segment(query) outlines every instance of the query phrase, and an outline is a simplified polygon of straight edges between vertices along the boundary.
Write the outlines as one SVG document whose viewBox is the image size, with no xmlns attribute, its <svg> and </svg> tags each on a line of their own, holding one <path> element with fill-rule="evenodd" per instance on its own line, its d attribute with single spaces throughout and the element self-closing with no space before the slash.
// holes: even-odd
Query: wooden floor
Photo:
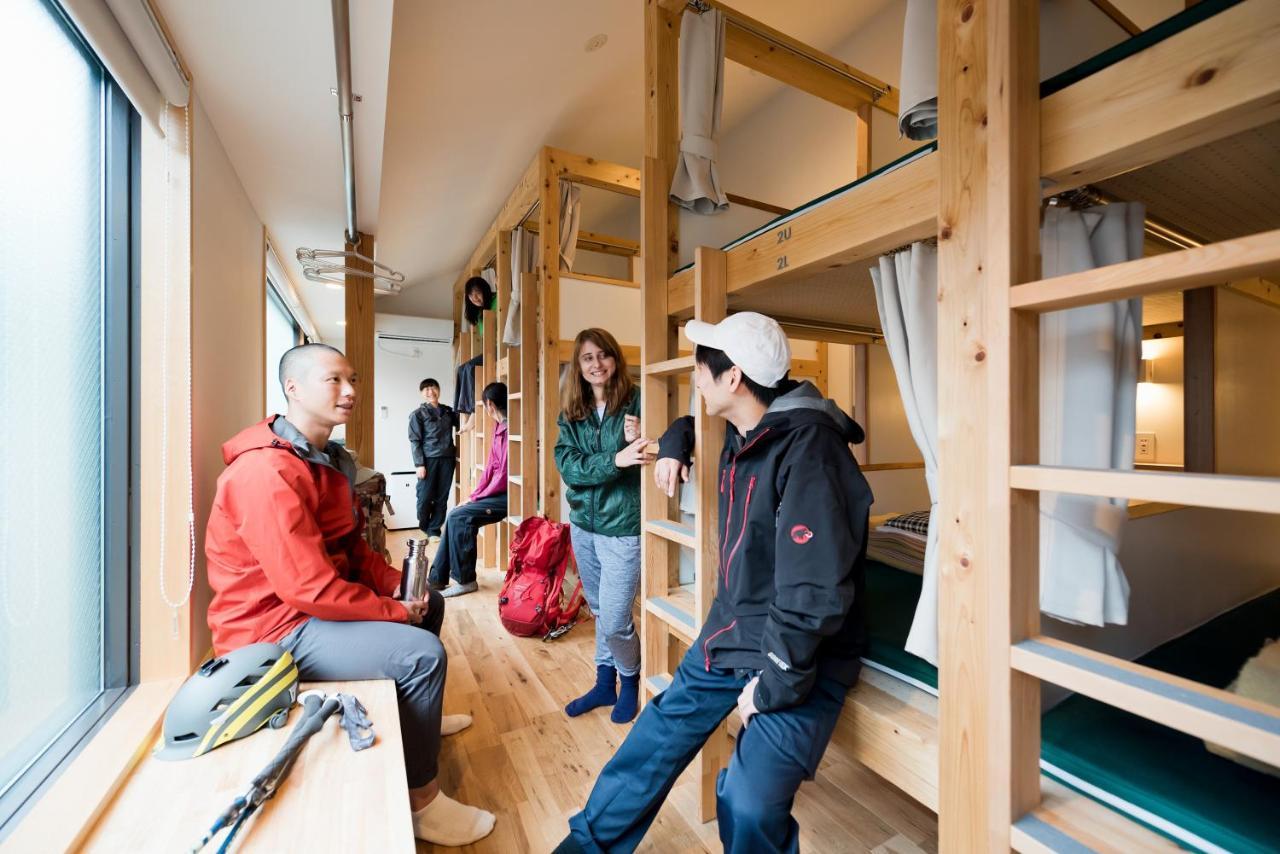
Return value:
<svg viewBox="0 0 1280 854">
<path fill-rule="evenodd" d="M 562 707 L 589 687 L 594 678 L 593 624 L 588 620 L 554 643 L 513 637 L 499 624 L 496 603 L 502 573 L 481 570 L 479 592 L 448 601 L 443 637 L 449 656 L 445 713 L 470 713 L 476 721 L 471 729 L 444 741 L 440 779 L 443 790 L 462 801 L 492 810 L 498 817 L 495 832 L 478 844 L 462 849 L 439 848 L 419 843 L 418 852 L 546 853 L 565 836 L 568 817 L 583 806 L 597 774 L 630 728 L 611 723 L 606 708 L 569 720 Z M 801 849 L 806 852 L 936 852 L 937 830 L 935 815 L 861 766 L 826 757 L 815 780 L 802 785 L 794 811 L 801 828 Z M 720 852 L 716 823 L 701 824 L 697 819 L 693 776 L 687 773 L 678 783 L 639 850 L 653 852 Z M 393 532 L 387 544 L 395 560 L 404 554 L 403 541 L 417 531 Z"/>
</svg>

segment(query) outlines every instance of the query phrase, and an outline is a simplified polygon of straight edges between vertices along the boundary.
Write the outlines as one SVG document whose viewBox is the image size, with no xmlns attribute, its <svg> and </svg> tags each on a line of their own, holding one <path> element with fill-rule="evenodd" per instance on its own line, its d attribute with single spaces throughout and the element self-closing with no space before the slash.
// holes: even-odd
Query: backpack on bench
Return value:
<svg viewBox="0 0 1280 854">
<path fill-rule="evenodd" d="M 567 569 L 572 562 L 576 576 L 569 526 L 551 520 L 544 516 L 534 516 L 522 520 L 514 535 L 510 547 L 510 563 L 498 601 L 500 621 L 513 635 L 527 637 L 540 636 L 549 641 L 571 629 L 583 604 L 583 593 L 580 578 L 567 603 L 563 603 L 563 590 Z"/>
</svg>

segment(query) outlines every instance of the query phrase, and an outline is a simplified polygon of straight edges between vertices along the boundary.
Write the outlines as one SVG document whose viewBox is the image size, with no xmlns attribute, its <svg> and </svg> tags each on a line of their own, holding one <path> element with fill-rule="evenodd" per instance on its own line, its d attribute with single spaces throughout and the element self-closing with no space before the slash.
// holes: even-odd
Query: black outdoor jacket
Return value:
<svg viewBox="0 0 1280 854">
<path fill-rule="evenodd" d="M 409 421 L 409 434 L 414 466 L 424 466 L 426 459 L 434 457 L 451 457 L 455 455 L 453 431 L 459 424 L 458 414 L 450 407 L 441 403 L 433 407 L 424 402 L 411 413 Z"/>
<path fill-rule="evenodd" d="M 811 384 L 787 381 L 786 390 L 772 405 L 758 425 L 743 437 L 729 424 L 718 475 L 720 525 L 717 593 L 697 643 L 707 667 L 760 671 L 755 697 L 756 708 L 764 713 L 797 705 L 805 701 L 819 674 L 851 686 L 857 678 L 865 642 L 864 564 L 872 493 L 848 447 L 864 440 L 863 430 Z M 693 441 L 692 417 L 679 418 L 661 438 L 659 456 L 689 462 Z"/>
</svg>

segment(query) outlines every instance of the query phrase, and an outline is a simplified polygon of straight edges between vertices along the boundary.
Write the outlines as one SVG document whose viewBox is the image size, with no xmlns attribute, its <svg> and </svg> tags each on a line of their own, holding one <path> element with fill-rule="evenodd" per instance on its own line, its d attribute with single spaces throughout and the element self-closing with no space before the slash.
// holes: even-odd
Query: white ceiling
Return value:
<svg viewBox="0 0 1280 854">
<path fill-rule="evenodd" d="M 643 137 L 642 44 L 644 0 L 480 0 L 470 3 L 418 0 L 352 0 L 353 90 L 365 100 L 356 106 L 355 140 L 360 230 L 376 235 L 378 259 L 407 275 L 404 294 L 377 298 L 380 312 L 448 317 L 450 285 L 537 147 L 548 144 L 631 165 L 639 165 Z M 155 0 L 195 78 L 195 90 L 324 340 L 341 343 L 342 292 L 303 280 L 293 253 L 299 247 L 340 248 L 345 220 L 336 100 L 330 93 L 335 77 L 329 4 L 299 0 L 217 0 Z M 819 48 L 832 50 L 890 0 L 736 0 L 734 7 Z M 784 87 L 729 62 L 726 71 L 724 128 L 729 129 Z M 590 54 L 583 46 L 599 32 L 609 36 L 606 46 Z"/>
<path fill-rule="evenodd" d="M 312 0 L 215 0 L 154 0 L 192 74 L 194 92 L 207 113 L 260 219 L 264 222 L 291 279 L 325 340 L 342 341 L 343 293 L 303 279 L 294 253 L 298 247 L 342 249 L 345 213 L 337 98 L 329 91 L 337 85 L 330 5 Z M 351 0 L 352 90 L 364 99 L 354 109 L 358 227 L 365 232 L 377 234 L 393 0 Z"/>
</svg>

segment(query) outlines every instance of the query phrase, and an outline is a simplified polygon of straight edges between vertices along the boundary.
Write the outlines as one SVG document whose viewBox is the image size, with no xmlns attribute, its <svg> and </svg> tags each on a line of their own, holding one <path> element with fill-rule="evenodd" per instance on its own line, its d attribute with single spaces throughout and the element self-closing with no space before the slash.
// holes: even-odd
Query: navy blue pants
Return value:
<svg viewBox="0 0 1280 854">
<path fill-rule="evenodd" d="M 438 586 L 446 585 L 451 577 L 461 585 L 476 582 L 477 538 L 480 527 L 501 522 L 507 516 L 507 496 L 506 492 L 458 505 L 447 515 L 442 540 L 432 565 L 429 579 Z"/>
<path fill-rule="evenodd" d="M 603 769 L 583 810 L 570 819 L 570 837 L 560 850 L 579 849 L 589 852 L 630 852 L 636 850 L 676 780 L 721 721 L 736 708 L 738 696 L 753 673 L 705 667 L 701 648 L 696 644 L 680 663 L 671 685 L 647 704 L 622 745 Z M 813 778 L 836 724 L 848 689 L 842 683 L 820 678 L 804 704 L 777 712 L 756 714 L 739 736 L 728 768 L 720 773 L 717 785 L 717 808 L 720 838 L 726 852 L 798 852 L 799 826 L 790 814 L 795 794 L 802 781 Z"/>
</svg>

